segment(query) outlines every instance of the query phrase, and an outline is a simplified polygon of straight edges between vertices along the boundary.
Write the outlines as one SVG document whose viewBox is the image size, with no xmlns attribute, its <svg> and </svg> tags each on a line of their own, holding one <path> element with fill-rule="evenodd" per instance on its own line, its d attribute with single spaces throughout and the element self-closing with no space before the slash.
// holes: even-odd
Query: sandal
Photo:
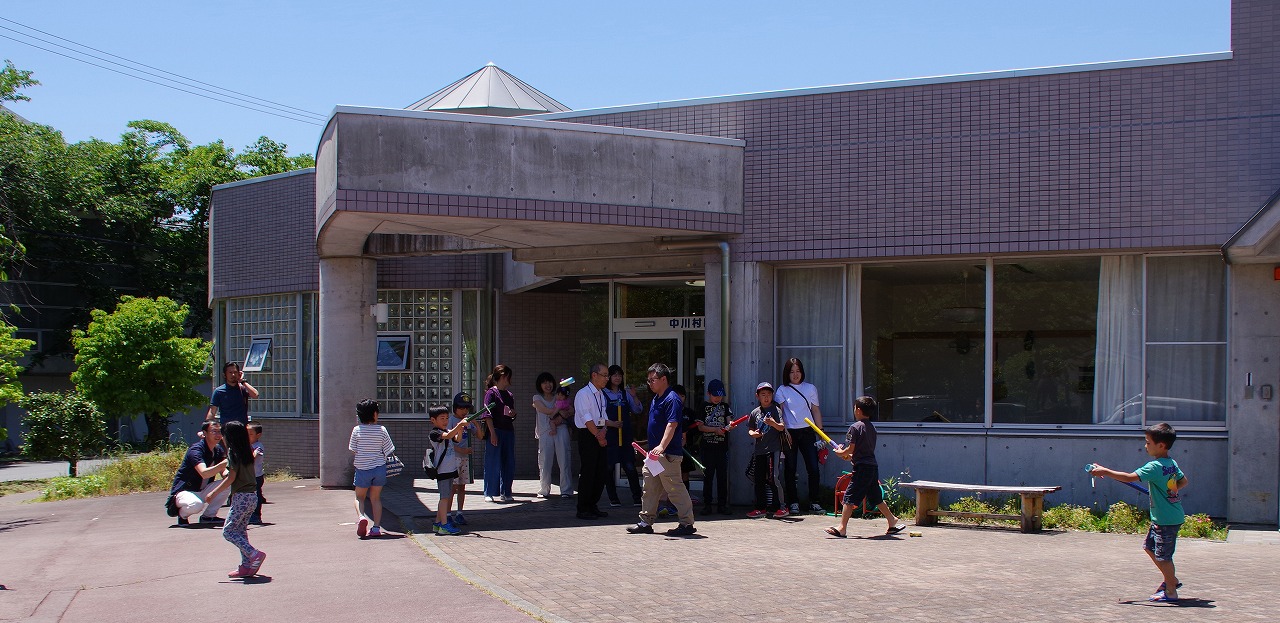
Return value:
<svg viewBox="0 0 1280 623">
<path fill-rule="evenodd" d="M 903 523 L 899 523 L 894 526 L 890 527 L 886 530 L 886 535 L 894 535 L 898 534 L 904 530 L 907 526 Z"/>
<path fill-rule="evenodd" d="M 825 529 L 825 533 L 831 536 L 838 538 L 847 538 L 847 534 L 842 534 L 836 527 L 832 526 Z"/>
</svg>

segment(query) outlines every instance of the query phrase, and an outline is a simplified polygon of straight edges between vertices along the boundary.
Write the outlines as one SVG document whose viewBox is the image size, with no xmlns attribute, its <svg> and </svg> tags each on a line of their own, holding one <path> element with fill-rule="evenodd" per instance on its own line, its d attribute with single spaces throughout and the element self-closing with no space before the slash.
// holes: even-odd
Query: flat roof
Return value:
<svg viewBox="0 0 1280 623">
<path fill-rule="evenodd" d="M 313 173 L 316 171 L 315 167 L 309 167 L 307 168 L 294 170 L 266 176 L 259 176 L 231 182 L 214 185 L 210 190 L 219 190 L 256 183 L 294 176 Z"/>
<path fill-rule="evenodd" d="M 1219 52 L 1067 65 L 923 77 L 759 92 L 664 101 L 561 112 L 530 115 L 522 118 L 551 120 L 627 112 L 757 100 L 883 89 L 1060 74 L 1231 60 L 1233 52 Z"/>
</svg>

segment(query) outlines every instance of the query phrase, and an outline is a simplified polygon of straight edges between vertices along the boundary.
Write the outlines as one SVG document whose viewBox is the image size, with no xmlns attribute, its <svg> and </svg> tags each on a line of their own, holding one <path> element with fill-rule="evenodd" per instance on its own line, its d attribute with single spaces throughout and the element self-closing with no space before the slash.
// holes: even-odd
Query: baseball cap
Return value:
<svg viewBox="0 0 1280 623">
<path fill-rule="evenodd" d="M 460 392 L 453 397 L 453 408 L 465 408 L 474 411 L 474 406 L 473 401 L 469 393 L 465 392 Z"/>
<path fill-rule="evenodd" d="M 713 379 L 708 383 L 707 390 L 708 395 L 722 397 L 726 395 L 724 384 L 720 379 Z"/>
<path fill-rule="evenodd" d="M 759 383 L 756 388 L 756 393 L 762 390 L 767 389 L 772 392 L 774 388 L 768 381 Z"/>
</svg>

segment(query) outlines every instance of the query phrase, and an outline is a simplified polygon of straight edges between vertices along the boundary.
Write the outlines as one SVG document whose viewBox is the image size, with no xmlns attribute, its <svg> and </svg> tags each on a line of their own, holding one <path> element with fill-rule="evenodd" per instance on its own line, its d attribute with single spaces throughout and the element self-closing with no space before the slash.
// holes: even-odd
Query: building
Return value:
<svg viewBox="0 0 1280 623">
<path fill-rule="evenodd" d="M 266 365 L 248 375 L 262 392 L 254 417 L 269 420 L 274 454 L 332 487 L 350 482 L 347 442 L 353 403 L 371 395 L 383 400 L 388 428 L 410 457 L 423 446 L 426 408 L 462 388 L 477 390 L 490 364 L 512 365 L 517 397 L 530 394 L 537 372 L 579 376 L 591 361 L 621 362 L 634 384 L 653 360 L 672 364 L 695 397 L 709 378 L 726 378 L 732 404 L 745 411 L 758 380 L 777 381 L 782 361 L 797 355 L 819 389 L 825 427 L 835 434 L 852 420 L 851 399 L 866 392 L 881 400 L 881 462 L 888 473 L 907 468 L 913 478 L 982 483 L 1063 485 L 1050 502 L 1106 503 L 1127 493 L 1089 484 L 1083 464 L 1139 465 L 1143 424 L 1167 420 L 1181 432 L 1173 454 L 1192 474 L 1191 508 L 1240 522 L 1277 523 L 1280 433 L 1275 388 L 1280 382 L 1280 280 L 1280 152 L 1276 151 L 1280 7 L 1264 0 L 1237 0 L 1232 6 L 1232 50 L 1219 53 L 804 89 L 580 111 L 556 110 L 534 96 L 471 101 L 442 92 L 419 103 L 455 112 L 337 107 L 319 141 L 316 169 L 216 187 L 211 218 L 210 288 L 221 360 L 243 361 L 255 347 Z M 536 473 L 530 416 L 517 421 L 522 472 Z M 472 78 L 513 84 L 490 66 Z M 840 467 L 829 462 L 823 480 L 832 483 Z M 740 448 L 730 472 L 746 460 Z"/>
</svg>

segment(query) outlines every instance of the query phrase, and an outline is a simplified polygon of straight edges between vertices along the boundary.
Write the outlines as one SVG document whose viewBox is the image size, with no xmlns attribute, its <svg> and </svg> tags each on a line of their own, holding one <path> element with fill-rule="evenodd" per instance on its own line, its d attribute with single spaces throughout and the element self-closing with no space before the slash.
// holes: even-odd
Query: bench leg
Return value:
<svg viewBox="0 0 1280 623">
<path fill-rule="evenodd" d="M 1021 532 L 1026 533 L 1032 533 L 1041 531 L 1042 527 L 1043 496 L 1028 494 L 1021 494 Z"/>
<path fill-rule="evenodd" d="M 937 517 L 929 512 L 938 510 L 939 496 L 939 490 L 916 489 L 916 514 L 915 521 L 916 525 L 923 526 L 935 525 L 937 522 Z"/>
</svg>

